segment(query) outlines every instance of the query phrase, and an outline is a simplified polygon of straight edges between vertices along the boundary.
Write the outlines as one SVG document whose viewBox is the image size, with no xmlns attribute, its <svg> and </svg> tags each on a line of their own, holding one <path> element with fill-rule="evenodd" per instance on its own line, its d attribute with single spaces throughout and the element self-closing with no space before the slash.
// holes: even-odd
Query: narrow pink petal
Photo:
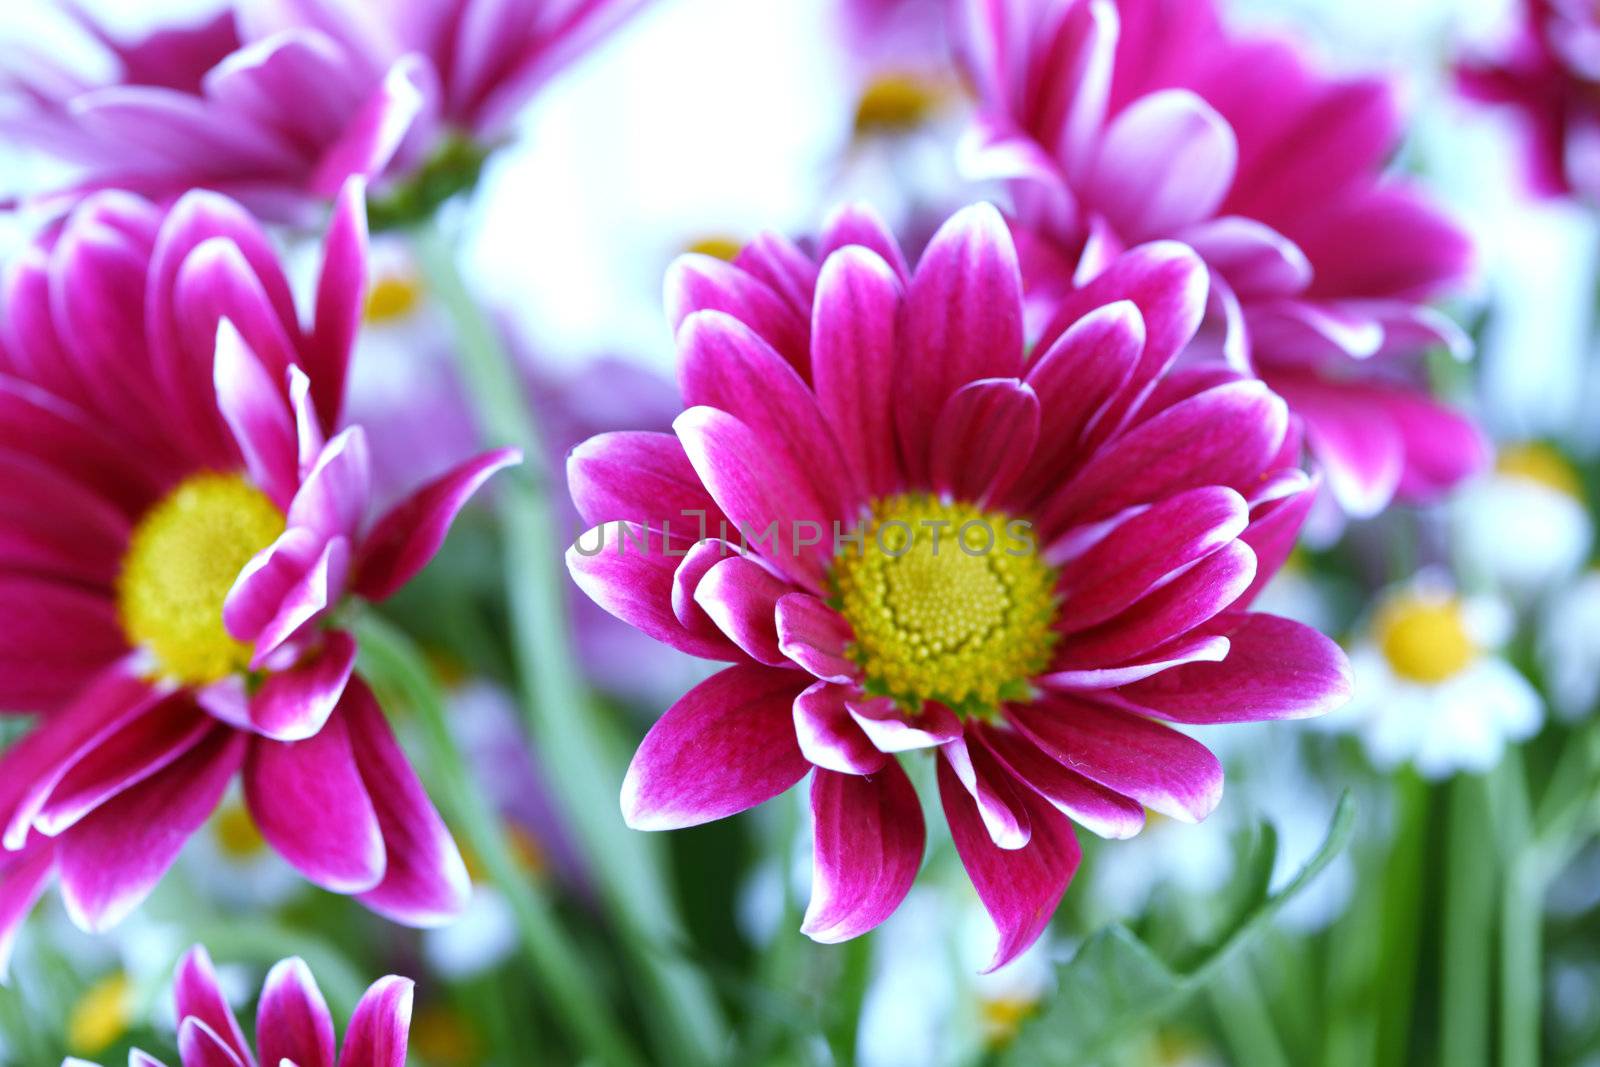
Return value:
<svg viewBox="0 0 1600 1067">
<path fill-rule="evenodd" d="M 326 542 L 313 531 L 303 527 L 290 527 L 272 544 L 263 549 L 245 566 L 224 600 L 222 615 L 225 626 L 234 638 L 243 641 L 254 641 L 279 612 L 288 593 L 306 574 L 326 547 Z"/>
<path fill-rule="evenodd" d="M 895 398 L 895 364 L 902 281 L 893 268 L 875 253 L 853 245 L 828 256 L 821 267 L 812 314 L 812 372 L 817 401 L 847 459 L 860 476 L 860 488 L 873 495 L 885 495 L 899 487 L 898 458 L 892 429 Z"/>
<path fill-rule="evenodd" d="M 1165 816 L 1194 823 L 1208 816 L 1222 797 L 1223 773 L 1221 765 L 1205 746 L 1169 727 L 1138 716 L 1063 697 L 1053 697 L 1035 707 L 1013 710 L 1012 718 L 1019 728 L 1060 762 L 1075 771 Z"/>
<path fill-rule="evenodd" d="M 760 663 L 776 667 L 789 665 L 791 661 L 780 646 L 777 628 L 777 604 L 793 591 L 792 585 L 749 557 L 734 555 L 714 564 L 704 574 L 694 589 L 694 603 L 743 653 Z"/>
<path fill-rule="evenodd" d="M 286 643 L 322 617 L 337 603 L 343 592 L 349 565 L 349 542 L 343 537 L 335 537 L 329 542 L 301 579 L 287 591 L 277 613 L 256 638 L 251 668 L 259 671 L 270 656 Z"/>
<path fill-rule="evenodd" d="M 187 257 L 178 272 L 170 298 L 177 307 L 178 321 L 188 347 L 202 351 L 214 346 L 222 319 L 229 320 L 263 369 L 275 395 L 282 396 L 288 368 L 295 362 L 294 340 L 299 334 L 296 320 L 281 320 L 265 285 L 241 249 L 228 238 L 218 236 L 202 241 Z"/>
<path fill-rule="evenodd" d="M 1392 389 L 1375 391 L 1374 401 L 1386 408 L 1401 436 L 1405 455 L 1405 465 L 1397 490 L 1399 496 L 1410 501 L 1431 502 L 1469 477 L 1486 469 L 1492 460 L 1493 448 L 1482 429 L 1468 416 L 1439 403 L 1422 393 Z"/>
<path fill-rule="evenodd" d="M 848 691 L 844 687 L 819 681 L 797 696 L 793 706 L 795 733 L 801 753 L 816 767 L 847 774 L 872 774 L 891 759 L 875 746 L 852 716 L 847 703 Z"/>
<path fill-rule="evenodd" d="M 385 874 L 384 840 L 373 803 L 356 765 L 346 716 L 335 715 L 313 736 L 292 743 L 253 738 L 244 766 L 245 795 L 252 817 L 267 842 L 310 881 L 333 892 L 350 894 L 369 890 L 378 884 Z"/>
<path fill-rule="evenodd" d="M 716 622 L 695 600 L 699 585 L 712 568 L 721 562 L 738 554 L 737 548 L 717 538 L 707 538 L 696 542 L 685 553 L 673 572 L 671 583 L 671 605 L 673 614 L 682 626 L 696 636 L 725 644 L 725 636 Z"/>
<path fill-rule="evenodd" d="M 21 575 L 0 573 L 0 706 L 18 710 L 50 710 L 76 698 L 96 676 L 127 654 L 129 648 L 117 619 L 114 602 L 108 595 L 60 582 Z"/>
<path fill-rule="evenodd" d="M 1269 501 L 1254 509 L 1248 529 L 1240 537 L 1251 548 L 1257 557 L 1257 573 L 1252 585 L 1240 599 L 1240 607 L 1248 606 L 1287 560 L 1297 541 L 1299 533 L 1321 490 L 1322 481 L 1320 476 L 1303 478 L 1303 488 Z"/>
<path fill-rule="evenodd" d="M 836 512 L 832 512 L 809 490 L 807 481 L 785 455 L 764 449 L 761 437 L 737 418 L 711 407 L 688 408 L 674 421 L 674 429 L 702 482 L 737 529 L 739 537 L 785 575 L 814 593 L 826 588 L 826 561 Z"/>
<path fill-rule="evenodd" d="M 1185 664 L 1219 662 L 1228 654 L 1230 643 L 1227 637 L 1209 633 L 1196 633 L 1184 636 L 1137 657 L 1131 662 L 1109 667 L 1058 670 L 1039 677 L 1035 681 L 1053 688 L 1076 690 L 1103 690 L 1128 685 Z"/>
<path fill-rule="evenodd" d="M 1198 95 L 1186 89 L 1167 89 L 1146 95 L 1119 113 L 1104 132 L 1093 174 L 1086 185 L 1093 202 L 1131 242 L 1161 237 L 1213 215 L 1232 185 L 1238 158 L 1238 145 L 1229 123 Z"/>
<path fill-rule="evenodd" d="M 1372 397 L 1338 383 L 1330 382 L 1308 374 L 1272 375 L 1272 387 L 1289 403 L 1295 414 L 1304 420 L 1307 443 L 1321 465 L 1329 487 L 1342 507 L 1353 517 L 1370 517 L 1383 509 L 1392 498 L 1406 469 L 1405 440 L 1390 413 Z"/>
<path fill-rule="evenodd" d="M 958 498 L 983 503 L 1003 496 L 1028 464 L 1040 435 L 1041 403 L 1033 389 L 1018 379 L 980 379 L 959 388 L 946 403 L 935 424 L 931 446 L 930 471 L 935 489 Z"/>
<path fill-rule="evenodd" d="M 1214 627 L 1230 641 L 1230 651 L 1218 662 L 1184 664 L 1119 690 L 1116 697 L 1160 717 L 1179 722 L 1212 723 L 1311 717 L 1335 710 L 1349 700 L 1353 685 L 1349 662 L 1335 642 L 1303 624 L 1261 613 L 1242 613 L 1221 618 Z"/>
<path fill-rule="evenodd" d="M 411 54 L 398 59 L 347 126 L 344 135 L 323 153 L 309 182 L 311 193 L 326 198 L 333 198 L 352 176 L 374 177 L 382 173 L 426 107 L 429 88 L 435 85 L 436 79 L 421 55 Z"/>
<path fill-rule="evenodd" d="M 1008 850 L 995 846 L 971 797 L 947 761 L 937 761 L 940 796 L 957 852 L 984 906 L 998 929 L 998 945 L 986 971 L 996 970 L 1030 947 L 1045 929 L 1079 864 L 1080 851 L 1067 819 L 1029 790 L 1019 790 L 1033 832 L 1029 843 L 1022 849 Z"/>
<path fill-rule="evenodd" d="M 896 761 L 891 760 L 869 775 L 841 774 L 819 768 L 815 773 L 811 793 L 814 834 L 812 895 L 800 930 L 825 945 L 845 941 L 875 928 L 892 914 L 911 888 L 922 859 L 925 831 L 918 795 Z"/>
<path fill-rule="evenodd" d="M 365 432 L 360 426 L 346 429 L 328 441 L 311 470 L 300 485 L 288 510 L 287 526 L 310 528 L 324 537 L 344 537 L 354 542 L 368 505 L 371 491 L 371 459 Z"/>
<path fill-rule="evenodd" d="M 262 990 L 257 1017 L 257 1032 L 262 1064 L 276 1067 L 286 1061 L 298 1067 L 334 1067 L 335 1039 L 333 1023 L 325 1000 L 305 962 L 296 956 L 279 962 L 269 971 Z"/>
<path fill-rule="evenodd" d="M 1088 779 L 1074 768 L 1043 752 L 1034 742 L 1010 728 L 985 728 L 978 733 L 982 741 L 1010 773 L 1064 814 L 1099 836 L 1114 839 L 1124 839 L 1137 835 L 1145 824 L 1145 806 L 1124 795 Z"/>
<path fill-rule="evenodd" d="M 1175 495 L 1120 523 L 1085 553 L 1062 566 L 1060 618 L 1064 627 L 1075 632 L 1108 620 L 1145 595 L 1159 581 L 1215 551 L 1244 532 L 1250 518 L 1246 502 L 1236 491 L 1220 486 L 1205 486 Z"/>
<path fill-rule="evenodd" d="M 669 322 L 675 332 L 691 314 L 704 310 L 721 311 L 744 323 L 765 340 L 797 369 L 806 367 L 809 357 L 808 323 L 802 312 L 792 307 L 769 286 L 740 267 L 706 255 L 690 254 L 679 257 L 668 270 L 665 282 L 665 301 Z"/>
<path fill-rule="evenodd" d="M 674 611 L 675 574 L 692 547 L 687 540 L 669 540 L 662 534 L 628 522 L 607 523 L 581 536 L 566 554 L 567 567 L 576 585 L 604 610 L 659 641 L 696 657 L 719 660 L 742 659 L 741 649 L 719 633 L 685 625 Z"/>
<path fill-rule="evenodd" d="M 381 602 L 415 576 L 433 557 L 443 543 L 453 521 L 470 498 L 495 472 L 521 462 L 521 452 L 515 449 L 499 449 L 468 460 L 412 494 L 384 515 L 360 546 L 353 590 L 370 600 Z"/>
<path fill-rule="evenodd" d="M 714 534 L 724 517 L 699 478 L 677 438 L 668 432 L 627 431 L 598 434 L 574 448 L 567 457 L 567 485 L 582 520 L 590 524 L 626 520 L 660 527 L 663 522 L 689 533 L 708 530 Z"/>
<path fill-rule="evenodd" d="M 908 288 L 902 324 L 906 365 L 917 369 L 902 379 L 903 395 L 897 398 L 896 417 L 902 452 L 913 478 L 924 474 L 937 415 L 954 391 L 976 379 L 1017 377 L 1023 370 L 1023 337 L 1021 277 L 1013 241 L 1000 213 L 988 204 L 963 209 L 943 224 L 925 251 Z"/>
<path fill-rule="evenodd" d="M 286 397 L 231 321 L 225 317 L 217 324 L 215 383 L 218 407 L 232 430 L 253 480 L 281 510 L 287 508 L 299 485 L 297 433 L 292 412 Z"/>
<path fill-rule="evenodd" d="M 846 656 L 846 648 L 854 638 L 849 624 L 823 600 L 804 593 L 788 593 L 779 599 L 776 606 L 776 632 L 779 649 L 783 655 L 820 679 L 843 684 L 853 681 L 860 673 L 857 665 Z"/>
<path fill-rule="evenodd" d="M 836 252 L 848 246 L 858 246 L 877 255 L 892 271 L 895 277 L 903 284 L 909 280 L 910 272 L 904 256 L 889 227 L 871 207 L 863 204 L 845 204 L 835 209 L 825 221 L 818 242 L 818 258 L 826 270 L 826 261 Z M 819 294 L 823 290 L 820 278 L 815 289 Z"/>
<path fill-rule="evenodd" d="M 178 1033 L 178 1049 L 184 1067 L 248 1067 L 254 1061 L 246 1060 L 230 1048 L 224 1039 L 212 1027 L 195 1017 L 182 1018 Z"/>
<path fill-rule="evenodd" d="M 388 975 L 372 985 L 361 999 L 352 1017 L 338 1067 L 405 1067 L 412 1012 L 414 985 L 409 979 Z"/>
<path fill-rule="evenodd" d="M 795 739 L 791 710 L 796 697 L 811 681 L 804 672 L 738 664 L 699 684 L 669 709 L 650 729 L 632 760 L 622 787 L 622 810 L 629 827 L 646 830 L 673 829 L 713 821 L 753 807 L 794 786 L 810 767 Z"/>
<path fill-rule="evenodd" d="M 991 840 L 999 849 L 1014 850 L 1026 846 L 1032 833 L 1025 799 L 1015 785 L 1015 779 L 982 743 L 968 743 L 968 733 L 941 747 L 940 752 L 963 786 L 971 796 Z M 977 726 L 970 728 L 976 734 Z"/>
<path fill-rule="evenodd" d="M 1312 279 L 1313 267 L 1303 251 L 1292 241 L 1264 223 L 1241 216 L 1225 216 L 1206 221 L 1177 235 L 1196 250 L 1207 263 L 1226 280 L 1233 291 L 1253 297 L 1288 295 L 1302 291 Z"/>
<path fill-rule="evenodd" d="M 314 393 L 315 405 L 322 429 L 330 431 L 339 424 L 350 360 L 365 309 L 367 238 L 366 181 L 352 176 L 339 191 L 324 243 L 322 263 L 317 286 L 313 326 L 302 353 Z"/>
<path fill-rule="evenodd" d="M 948 707 L 930 702 L 924 704 L 920 712 L 914 715 L 904 711 L 888 698 L 854 698 L 846 701 L 851 715 L 876 748 L 885 753 L 895 753 L 944 745 L 960 737 L 962 732 L 961 720 Z"/>
<path fill-rule="evenodd" d="M 326 634 L 321 648 L 289 669 L 270 672 L 250 699 L 248 720 L 259 733 L 276 741 L 293 742 L 310 738 L 320 730 L 341 697 L 355 666 L 356 643 L 349 633 L 335 630 Z"/>
<path fill-rule="evenodd" d="M 358 675 L 352 679 L 343 704 L 356 763 L 382 830 L 386 861 L 385 875 L 377 887 L 358 895 L 363 904 L 395 922 L 417 927 L 438 927 L 457 919 L 471 898 L 471 882 L 457 846 L 421 784 L 370 690 Z"/>
<path fill-rule="evenodd" d="M 196 945 L 188 951 L 179 963 L 174 983 L 175 1016 L 181 1021 L 192 1018 L 209 1030 L 210 1036 L 215 1039 L 241 1063 L 253 1063 L 245 1036 L 220 986 L 214 965 L 204 946 Z M 185 1056 L 185 1067 L 189 1064 Z"/>
<path fill-rule="evenodd" d="M 170 866 L 185 841 L 211 814 L 244 757 L 245 738 L 229 728 L 218 727 L 212 735 L 161 772 L 127 790 L 89 814 L 58 839 L 62 897 L 70 917 L 82 929 L 99 933 L 117 924 L 143 900 Z"/>
<path fill-rule="evenodd" d="M 6 980 L 10 957 L 16 934 L 48 886 L 55 869 L 55 853 L 53 843 L 41 836 L 36 836 L 20 851 L 0 852 L 0 981 Z"/>
</svg>

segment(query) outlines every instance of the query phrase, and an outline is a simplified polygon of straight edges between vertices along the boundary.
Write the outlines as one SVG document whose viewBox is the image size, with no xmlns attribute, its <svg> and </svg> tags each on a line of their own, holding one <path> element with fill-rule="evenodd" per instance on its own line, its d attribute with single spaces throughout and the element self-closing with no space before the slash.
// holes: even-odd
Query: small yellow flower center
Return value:
<svg viewBox="0 0 1600 1067">
<path fill-rule="evenodd" d="M 403 319 L 415 311 L 423 299 L 424 288 L 420 279 L 412 275 L 400 273 L 390 273 L 379 276 L 373 283 L 367 296 L 364 312 L 366 322 L 370 324 L 388 324 Z"/>
<path fill-rule="evenodd" d="M 990 1051 L 997 1051 L 1006 1047 L 1016 1037 L 1022 1025 L 1037 1010 L 1039 998 L 1026 995 L 1012 995 L 983 998 L 979 1000 L 979 1018 L 985 1045 Z"/>
<path fill-rule="evenodd" d="M 711 234 L 694 241 L 684 250 L 689 253 L 706 255 L 718 259 L 730 262 L 737 258 L 743 247 L 741 242 L 729 236 L 716 234 Z"/>
<path fill-rule="evenodd" d="M 862 668 L 868 691 L 888 696 L 912 710 L 931 699 L 966 714 L 989 714 L 1001 701 L 1027 698 L 1030 679 L 1047 666 L 1055 639 L 1055 572 L 1042 559 L 1028 523 L 963 503 L 946 503 L 922 494 L 887 497 L 873 505 L 871 519 L 850 533 L 860 540 L 839 539 L 832 570 L 836 606 L 855 631 L 851 655 Z"/>
<path fill-rule="evenodd" d="M 854 125 L 857 136 L 878 133 L 901 133 L 913 130 L 922 125 L 939 104 L 943 96 L 942 87 L 927 77 L 898 71 L 880 76 L 867 85 L 858 101 Z"/>
<path fill-rule="evenodd" d="M 119 617 L 130 641 L 154 654 L 161 676 L 194 686 L 215 681 L 248 666 L 252 649 L 228 635 L 222 620 L 222 603 L 247 561 L 284 531 L 284 516 L 269 499 L 239 476 L 205 473 L 185 480 L 142 518 L 132 534 L 117 583 Z"/>
<path fill-rule="evenodd" d="M 1436 684 L 1448 680 L 1470 665 L 1479 654 L 1479 649 L 1468 631 L 1461 602 L 1455 597 L 1428 597 L 1407 593 L 1380 608 L 1375 624 L 1377 640 L 1392 669 L 1401 677 L 1424 684 Z"/>
<path fill-rule="evenodd" d="M 70 1011 L 67 1022 L 66 1038 L 69 1051 L 81 1055 L 98 1055 L 122 1038 L 130 1026 L 134 1004 L 134 990 L 127 975 L 119 971 L 102 979 L 88 988 Z"/>
<path fill-rule="evenodd" d="M 1539 484 L 1579 500 L 1583 498 L 1582 482 L 1573 466 L 1554 448 L 1541 442 L 1529 442 L 1504 448 L 1496 458 L 1496 469 L 1500 474 Z"/>
<path fill-rule="evenodd" d="M 218 810 L 212 821 L 212 832 L 219 851 L 229 859 L 240 862 L 248 861 L 262 854 L 266 847 L 264 838 L 245 805 L 231 800 Z"/>
</svg>

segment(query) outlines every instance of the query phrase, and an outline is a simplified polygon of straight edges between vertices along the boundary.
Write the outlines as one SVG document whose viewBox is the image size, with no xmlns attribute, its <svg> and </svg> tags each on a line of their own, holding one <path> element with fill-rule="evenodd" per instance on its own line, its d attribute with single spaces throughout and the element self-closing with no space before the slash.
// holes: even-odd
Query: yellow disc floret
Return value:
<svg viewBox="0 0 1600 1067">
<path fill-rule="evenodd" d="M 1378 643 L 1392 669 L 1401 677 L 1424 684 L 1438 684 L 1454 676 L 1471 664 L 1480 652 L 1467 627 L 1461 602 L 1455 597 L 1405 594 L 1390 601 L 1379 610 L 1374 627 Z"/>
<path fill-rule="evenodd" d="M 229 636 L 222 621 L 222 603 L 246 563 L 284 531 L 284 516 L 266 496 L 239 476 L 207 473 L 188 478 L 145 515 L 134 530 L 117 583 L 118 612 L 129 641 L 154 654 L 160 676 L 191 685 L 207 684 L 249 666 L 251 647 Z"/>
<path fill-rule="evenodd" d="M 1583 497 L 1582 481 L 1574 468 L 1554 447 L 1538 442 L 1529 442 L 1503 448 L 1496 458 L 1496 470 L 1504 475 L 1541 485 L 1581 501 Z"/>
<path fill-rule="evenodd" d="M 832 570 L 836 606 L 855 631 L 851 655 L 862 667 L 868 691 L 888 695 L 912 710 L 931 699 L 968 714 L 986 714 L 1003 701 L 1026 698 L 1030 679 L 1047 666 L 1054 641 L 1055 573 L 1043 560 L 1028 525 L 999 512 L 916 494 L 888 497 L 875 503 L 870 520 L 854 532 L 856 539 L 840 538 Z"/>
</svg>

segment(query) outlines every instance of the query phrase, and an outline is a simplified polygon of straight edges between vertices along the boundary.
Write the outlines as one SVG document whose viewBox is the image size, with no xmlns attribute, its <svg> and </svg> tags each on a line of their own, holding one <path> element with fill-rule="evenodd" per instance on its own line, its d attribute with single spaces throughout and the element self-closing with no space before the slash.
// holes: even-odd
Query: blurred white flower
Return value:
<svg viewBox="0 0 1600 1067">
<path fill-rule="evenodd" d="M 1593 538 L 1592 523 L 1583 500 L 1581 481 L 1571 465 L 1552 447 L 1536 442 L 1501 448 L 1494 470 L 1462 489 L 1451 504 L 1452 531 L 1461 571 L 1472 585 L 1484 584 L 1522 603 L 1535 598 L 1575 575 L 1588 557 Z"/>
<path fill-rule="evenodd" d="M 1541 620 L 1537 642 L 1537 650 L 1554 710 L 1563 719 L 1571 721 L 1591 714 L 1600 698 L 1600 573 L 1591 570 L 1576 581 L 1565 586 L 1552 597 Z"/>
<path fill-rule="evenodd" d="M 1533 736 L 1543 721 L 1543 702 L 1533 687 L 1499 652 L 1511 632 L 1513 620 L 1508 604 L 1493 597 L 1462 598 L 1440 574 L 1426 572 L 1382 595 L 1365 630 L 1349 654 L 1356 679 L 1356 696 L 1344 710 L 1327 718 L 1326 728 L 1357 731 L 1374 765 L 1387 770 L 1410 761 L 1425 778 L 1441 779 L 1461 771 L 1484 772 L 1498 764 L 1506 744 Z"/>
</svg>

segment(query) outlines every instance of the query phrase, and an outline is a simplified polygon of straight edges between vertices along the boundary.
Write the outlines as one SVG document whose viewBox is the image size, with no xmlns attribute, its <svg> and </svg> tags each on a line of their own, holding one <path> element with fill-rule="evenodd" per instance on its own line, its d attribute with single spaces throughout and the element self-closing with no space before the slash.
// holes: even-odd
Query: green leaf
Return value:
<svg viewBox="0 0 1600 1067">
<path fill-rule="evenodd" d="M 1205 954 L 1182 971 L 1167 963 L 1121 924 L 1107 926 L 1084 943 L 1072 960 L 1058 969 L 1058 992 L 1044 1010 L 1024 1027 L 999 1061 L 1006 1067 L 1023 1067 L 1045 1063 L 1065 1065 L 1091 1064 L 1108 1055 L 1127 1038 L 1144 1033 L 1183 1007 L 1227 959 L 1249 940 L 1326 867 L 1347 843 L 1354 825 L 1354 801 L 1347 791 L 1339 802 L 1323 844 L 1297 874 L 1277 893 L 1267 894 L 1265 880 L 1258 880 L 1260 894 L 1254 907 L 1243 913 L 1229 932 Z M 1271 857 L 1275 837 L 1267 834 L 1257 855 Z"/>
</svg>

